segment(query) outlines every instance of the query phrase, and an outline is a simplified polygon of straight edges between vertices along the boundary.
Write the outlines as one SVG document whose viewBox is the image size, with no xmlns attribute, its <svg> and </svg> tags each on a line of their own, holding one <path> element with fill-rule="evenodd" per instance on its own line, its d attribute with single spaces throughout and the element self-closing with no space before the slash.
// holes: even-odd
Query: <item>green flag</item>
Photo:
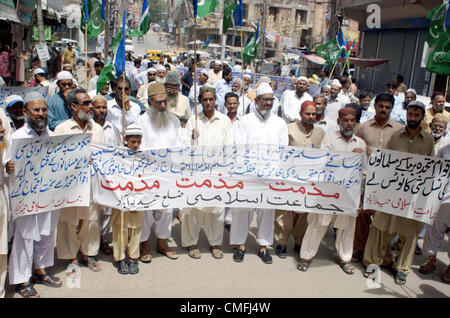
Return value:
<svg viewBox="0 0 450 318">
<path fill-rule="evenodd" d="M 431 11 L 427 16 L 430 21 L 430 23 L 427 40 L 430 50 L 430 54 L 429 54 L 426 67 L 428 71 L 443 75 L 450 75 L 450 39 L 444 27 L 446 20 L 448 8 L 448 4 L 445 3 L 438 6 Z"/>
<path fill-rule="evenodd" d="M 244 49 L 243 52 L 243 62 L 250 64 L 256 57 L 258 53 L 259 33 L 259 18 L 256 31 L 253 35 L 248 44 Z"/>
<path fill-rule="evenodd" d="M 326 60 L 325 65 L 325 66 L 330 67 L 332 67 L 335 63 L 339 56 L 341 52 L 337 43 L 337 41 L 335 37 L 334 39 L 320 46 L 316 46 L 316 51 L 318 55 Z"/>
<path fill-rule="evenodd" d="M 202 18 L 212 13 L 218 5 L 219 4 L 217 0 L 197 0 L 198 6 L 197 13 L 198 17 Z"/>
<path fill-rule="evenodd" d="M 223 27 L 223 34 L 227 34 L 226 33 L 228 29 L 229 28 L 233 27 L 233 20 L 232 18 L 233 12 L 239 5 L 239 4 L 238 0 L 225 0 L 224 7 Z"/>
<path fill-rule="evenodd" d="M 94 39 L 98 37 L 102 33 L 104 29 L 104 22 L 102 18 L 101 12 L 102 2 L 101 0 L 87 0 L 88 5 L 89 19 L 87 25 L 87 33 L 89 39 Z M 83 6 L 81 10 L 82 15 L 81 20 L 81 26 L 82 32 L 85 32 L 85 14 L 84 1 Z"/>
<path fill-rule="evenodd" d="M 143 6 L 141 16 L 139 28 L 139 31 L 144 35 L 147 33 L 150 27 L 149 7 L 148 0 L 144 0 L 143 2 Z"/>
<path fill-rule="evenodd" d="M 98 77 L 96 88 L 97 95 L 99 93 L 102 88 L 112 80 L 115 78 L 114 73 L 113 75 L 114 67 L 111 61 L 110 63 L 105 66 L 100 73 Z"/>
<path fill-rule="evenodd" d="M 111 45 L 113 53 L 114 52 L 116 51 L 119 44 L 122 38 L 122 28 L 120 28 L 117 32 L 114 37 Z"/>
</svg>

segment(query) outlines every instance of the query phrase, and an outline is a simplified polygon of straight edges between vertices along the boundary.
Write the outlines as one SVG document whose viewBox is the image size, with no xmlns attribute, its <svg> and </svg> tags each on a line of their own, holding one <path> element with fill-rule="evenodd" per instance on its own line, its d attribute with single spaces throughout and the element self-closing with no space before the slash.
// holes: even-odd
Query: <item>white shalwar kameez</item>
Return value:
<svg viewBox="0 0 450 318">
<path fill-rule="evenodd" d="M 7 269 L 8 238 L 7 235 L 8 215 L 9 211 L 7 198 L 6 198 L 4 185 L 6 180 L 4 180 L 3 176 L 0 176 L 0 298 L 4 298 L 5 294 L 5 290 L 4 288 L 6 279 Z M 5 168 L 4 167 L 3 163 L 0 163 L 1 169 Z M 0 152 L 0 156 L 2 156 L 4 152 Z"/>
<path fill-rule="evenodd" d="M 271 113 L 267 118 L 262 117 L 260 113 L 256 109 L 240 119 L 236 131 L 235 143 L 238 145 L 252 145 L 259 144 L 282 145 L 288 145 L 288 129 L 284 120 L 277 116 Z M 257 215 L 258 232 L 257 230 L 257 243 L 261 246 L 267 246 L 273 244 L 274 216 L 274 209 L 263 209 L 233 208 L 232 220 L 230 234 L 230 245 L 245 245 L 251 224 L 255 211 Z"/>
<path fill-rule="evenodd" d="M 182 146 L 182 132 L 179 119 L 171 113 L 167 113 L 170 117 L 170 123 L 165 127 L 158 128 L 153 125 L 150 117 L 152 113 L 148 110 L 138 118 L 137 123 L 143 130 L 142 142 L 140 148 L 141 150 L 165 148 Z M 140 242 L 144 242 L 149 239 L 151 231 L 151 226 L 155 223 L 155 234 L 158 239 L 165 239 L 170 238 L 172 226 L 172 209 L 162 209 L 160 210 L 156 210 L 144 211 L 142 222 L 142 229 Z"/>
<path fill-rule="evenodd" d="M 219 207 L 203 207 L 201 208 L 187 208 L 183 209 L 183 221 L 181 224 L 181 238 L 183 247 L 189 247 L 197 244 L 201 228 L 203 228 L 208 240 L 210 246 L 221 246 L 223 241 L 224 219 L 224 214 L 225 208 Z M 192 131 L 195 127 L 195 117 L 190 118 L 186 126 L 184 133 L 184 143 L 189 146 L 200 145 L 232 145 L 234 142 L 234 137 L 231 120 L 225 115 L 216 110 L 211 120 L 207 118 L 203 112 L 198 115 L 198 125 L 199 137 L 196 143 L 191 139 Z"/>
<path fill-rule="evenodd" d="M 14 220 L 14 239 L 10 256 L 9 265 L 9 282 L 14 285 L 24 283 L 29 281 L 32 275 L 32 266 L 36 269 L 47 268 L 53 266 L 54 262 L 54 231 L 58 223 L 59 213 L 58 209 L 53 211 L 19 217 Z M 40 136 L 26 123 L 24 126 L 12 134 L 10 138 L 10 144 L 6 151 L 5 162 L 11 161 L 12 153 L 11 145 L 14 139 L 54 136 L 54 133 L 47 128 L 42 132 Z"/>
<path fill-rule="evenodd" d="M 308 226 L 303 239 L 300 252 L 300 258 L 309 260 L 313 258 L 316 254 L 320 245 L 321 241 L 325 235 L 330 223 L 333 223 L 337 230 L 335 244 L 336 250 L 342 262 L 350 262 L 353 251 L 353 245 L 356 221 L 356 216 L 309 213 L 307 218 Z M 366 153 L 366 144 L 362 139 L 354 135 L 351 138 L 348 142 L 343 138 L 340 131 L 327 133 L 323 139 L 321 149 L 346 152 L 351 152 L 355 149 L 360 147 Z"/>
</svg>

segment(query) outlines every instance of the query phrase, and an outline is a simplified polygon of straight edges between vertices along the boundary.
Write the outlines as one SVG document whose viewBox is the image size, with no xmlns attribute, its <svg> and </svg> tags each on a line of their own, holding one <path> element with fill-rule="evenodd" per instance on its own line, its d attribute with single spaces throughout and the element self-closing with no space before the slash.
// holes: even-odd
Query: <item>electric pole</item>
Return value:
<svg viewBox="0 0 450 318">
<path fill-rule="evenodd" d="M 109 41 L 110 21 L 110 5 L 109 0 L 105 0 L 106 7 L 105 10 L 105 17 L 106 19 L 104 31 L 104 60 L 105 62 L 108 54 Z"/>
<path fill-rule="evenodd" d="M 42 5 L 41 0 L 37 0 L 36 3 L 37 20 L 38 34 L 38 42 L 41 44 L 45 44 L 44 31 L 44 27 L 42 11 Z M 40 61 L 41 65 L 41 67 L 46 67 L 46 62 L 44 61 Z"/>
<path fill-rule="evenodd" d="M 260 61 L 257 66 L 257 69 L 259 73 L 259 71 L 260 65 L 265 56 L 265 50 L 266 42 L 265 33 L 267 21 L 268 9 L 268 0 L 264 0 L 263 8 L 261 25 L 260 34 L 260 42 L 259 57 Z"/>
</svg>

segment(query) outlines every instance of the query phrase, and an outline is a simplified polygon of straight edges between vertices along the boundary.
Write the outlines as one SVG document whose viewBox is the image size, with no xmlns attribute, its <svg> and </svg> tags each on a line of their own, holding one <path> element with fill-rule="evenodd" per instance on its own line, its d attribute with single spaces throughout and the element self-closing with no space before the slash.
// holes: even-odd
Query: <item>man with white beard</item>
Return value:
<svg viewBox="0 0 450 318">
<path fill-rule="evenodd" d="M 7 269 L 8 238 L 7 235 L 8 211 L 8 202 L 5 193 L 4 187 L 5 181 L 3 177 L 4 176 L 0 176 L 0 298 L 4 298 L 5 294 L 5 290 L 4 288 L 6 279 Z M 3 156 L 3 150 L 7 147 L 8 143 L 7 139 L 5 135 L 5 129 L 3 126 L 3 122 L 0 118 L 0 158 L 4 157 Z M 3 159 L 0 164 L 2 171 L 4 168 Z"/>
<path fill-rule="evenodd" d="M 163 65 L 159 64 L 155 66 L 156 71 L 157 71 L 155 80 L 157 84 L 158 83 L 163 83 L 165 82 L 165 78 L 167 74 L 166 68 Z"/>
<path fill-rule="evenodd" d="M 81 263 L 85 265 L 92 271 L 97 272 L 101 270 L 101 268 L 94 258 L 98 253 L 100 242 L 100 232 L 98 218 L 98 207 L 93 201 L 91 195 L 91 201 L 89 207 L 70 207 L 61 209 L 60 214 L 57 235 L 57 255 L 59 259 L 69 260 L 69 264 L 66 271 L 66 275 L 71 275 L 75 270 L 78 263 L 77 255 L 80 250 L 82 256 Z M 67 101 L 72 111 L 72 117 L 60 124 L 55 129 L 55 135 L 62 135 L 82 133 L 88 133 L 92 134 L 92 143 L 104 143 L 105 139 L 102 127 L 93 121 L 93 107 L 91 99 L 85 90 L 80 87 L 71 91 L 67 97 Z"/>
<path fill-rule="evenodd" d="M 155 149 L 182 146 L 182 132 L 179 119 L 167 110 L 168 101 L 166 91 L 162 83 L 154 83 L 148 87 L 148 96 L 149 110 L 138 118 L 137 123 L 143 130 L 142 142 L 140 149 L 144 150 L 149 149 Z M 155 234 L 157 238 L 157 251 L 171 259 L 178 259 L 176 253 L 169 248 L 166 241 L 171 235 L 172 223 L 172 209 L 164 209 L 162 210 L 145 211 L 143 215 L 140 254 L 140 260 L 145 263 L 150 263 L 152 259 L 150 252 L 149 239 L 152 225 L 155 224 Z"/>
<path fill-rule="evenodd" d="M 274 102 L 273 90 L 268 83 L 261 83 L 256 91 L 256 109 L 252 111 L 241 119 L 235 132 L 236 136 L 235 141 L 236 145 L 261 144 L 275 145 L 279 146 L 288 145 L 288 129 L 284 120 L 271 113 Z M 274 221 L 274 210 L 252 209 L 239 209 L 235 208 L 233 214 L 230 235 L 230 244 L 238 246 L 234 251 L 233 260 L 237 262 L 242 262 L 244 258 L 246 248 L 245 244 L 255 211 L 257 215 L 258 230 L 256 235 L 259 246 L 258 255 L 264 263 L 268 264 L 272 263 L 272 259 L 266 246 L 272 245 L 273 241 Z"/>
<path fill-rule="evenodd" d="M 46 268 L 53 266 L 54 260 L 54 251 L 53 247 L 54 237 L 54 231 L 58 223 L 59 211 L 56 210 L 42 213 L 22 216 L 14 220 L 14 239 L 9 261 L 9 283 L 16 286 L 16 290 L 22 297 L 29 298 L 36 298 L 40 297 L 30 282 L 33 268 L 35 276 L 33 280 L 36 283 L 43 284 L 49 287 L 61 287 L 62 283 L 60 279 L 46 272 Z M 55 134 L 48 129 L 48 108 L 43 96 L 35 91 L 26 95 L 24 99 L 24 114 L 26 118 L 26 124 L 11 135 L 11 142 L 8 146 L 5 152 L 6 172 L 12 177 L 14 177 L 14 162 L 12 159 L 12 144 L 14 139 L 45 137 L 52 136 Z"/>
<path fill-rule="evenodd" d="M 172 71 L 167 74 L 165 81 L 165 87 L 167 94 L 167 98 L 168 102 L 167 106 L 167 110 L 179 118 L 182 129 L 185 127 L 188 120 L 192 115 L 190 108 L 189 101 L 187 97 L 180 93 L 179 87 L 181 83 L 179 73 L 176 71 Z"/>
</svg>

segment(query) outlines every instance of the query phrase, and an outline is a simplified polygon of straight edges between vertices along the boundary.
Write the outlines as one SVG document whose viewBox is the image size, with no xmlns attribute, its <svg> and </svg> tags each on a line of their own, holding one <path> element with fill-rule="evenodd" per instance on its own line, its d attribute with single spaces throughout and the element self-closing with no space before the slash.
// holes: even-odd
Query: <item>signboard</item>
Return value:
<svg viewBox="0 0 450 318">
<path fill-rule="evenodd" d="M 50 60 L 50 57 L 47 45 L 45 44 L 39 44 L 35 46 L 38 56 L 41 61 L 45 61 Z"/>
</svg>

